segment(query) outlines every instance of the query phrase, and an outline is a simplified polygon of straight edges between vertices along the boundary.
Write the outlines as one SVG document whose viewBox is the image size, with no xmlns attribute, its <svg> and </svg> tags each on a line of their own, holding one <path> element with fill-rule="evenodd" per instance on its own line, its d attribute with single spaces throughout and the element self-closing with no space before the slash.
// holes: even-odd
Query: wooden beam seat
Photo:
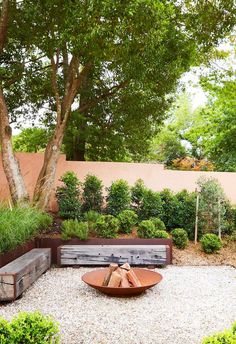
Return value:
<svg viewBox="0 0 236 344">
<path fill-rule="evenodd" d="M 58 265 L 62 266 L 81 265 L 107 266 L 111 263 L 123 264 L 127 262 L 132 266 L 164 265 L 171 264 L 170 246 L 168 245 L 101 245 L 63 245 L 58 248 Z"/>
<path fill-rule="evenodd" d="M 51 266 L 51 248 L 44 248 L 42 249 L 33 249 L 0 269 L 0 301 L 11 301 L 16 299 L 20 295 L 32 284 Z"/>
</svg>

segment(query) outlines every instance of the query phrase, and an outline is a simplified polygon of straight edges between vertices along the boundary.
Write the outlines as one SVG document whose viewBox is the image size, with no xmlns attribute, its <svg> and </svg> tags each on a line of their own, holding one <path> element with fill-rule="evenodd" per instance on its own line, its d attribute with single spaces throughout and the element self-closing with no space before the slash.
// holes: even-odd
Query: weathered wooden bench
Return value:
<svg viewBox="0 0 236 344">
<path fill-rule="evenodd" d="M 123 264 L 127 262 L 132 266 L 137 265 L 137 266 L 160 265 L 166 265 L 171 263 L 170 247 L 166 245 L 99 245 L 65 245 L 58 247 L 58 266 L 83 265 L 90 265 L 105 266 L 114 263 Z"/>
<path fill-rule="evenodd" d="M 39 276 L 43 274 L 51 265 L 51 248 L 44 248 L 42 249 L 33 249 L 0 269 L 0 301 L 9 301 L 14 300 L 26 290 L 33 282 L 37 280 Z"/>
</svg>

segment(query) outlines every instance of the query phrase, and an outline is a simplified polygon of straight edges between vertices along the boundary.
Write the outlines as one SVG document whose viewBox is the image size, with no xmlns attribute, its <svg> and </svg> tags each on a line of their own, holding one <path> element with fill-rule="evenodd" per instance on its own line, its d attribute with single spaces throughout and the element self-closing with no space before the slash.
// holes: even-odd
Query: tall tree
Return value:
<svg viewBox="0 0 236 344">
<path fill-rule="evenodd" d="M 123 115 L 126 111 L 124 99 L 130 104 L 129 109 L 133 107 L 138 111 L 131 111 L 129 125 L 135 122 L 140 113 L 143 118 L 143 129 L 148 121 L 158 118 L 159 114 L 166 109 L 179 78 L 192 64 L 201 62 L 201 56 L 205 55 L 233 26 L 235 10 L 233 0 L 213 2 L 200 1 L 194 2 L 185 1 L 133 0 L 126 2 L 119 0 L 105 0 L 75 1 L 49 0 L 39 1 L 25 0 L 19 3 L 24 10 L 18 23 L 27 23 L 27 46 L 22 45 L 20 50 L 29 63 L 24 64 L 25 85 L 29 95 L 29 103 L 49 106 L 50 117 L 54 118 L 55 130 L 46 147 L 44 163 L 36 185 L 34 199 L 40 207 L 47 208 L 54 181 L 57 162 L 64 135 L 71 113 L 72 104 L 86 118 L 90 116 L 94 107 L 101 104 L 107 99 L 113 100 L 113 104 L 105 116 L 113 115 L 113 110 L 118 107 L 117 118 L 125 126 L 127 122 Z M 89 77 L 93 70 L 100 72 L 92 74 L 92 91 L 90 96 L 82 98 Z M 98 112 L 98 128 L 100 128 L 100 112 Z M 149 110 L 149 104 L 153 104 L 153 111 Z M 138 110 L 148 107 L 148 112 Z M 19 28 L 12 22 L 12 27 Z M 158 106 L 158 112 L 154 110 Z"/>
<path fill-rule="evenodd" d="M 7 77 L 5 81 L 3 77 L 4 73 L 0 73 L 0 138 L 2 161 L 4 170 L 8 183 L 11 195 L 13 202 L 22 205 L 29 202 L 29 198 L 22 175 L 20 169 L 19 163 L 14 155 L 11 139 L 12 135 L 12 131 L 10 125 L 9 115 L 7 105 L 5 100 L 3 88 L 4 80 L 10 87 L 13 82 L 14 84 L 14 76 L 11 78 Z M 7 58 L 7 53 L 4 48 L 7 44 L 9 20 L 11 23 L 12 21 L 16 8 L 15 2 L 8 0 L 3 0 L 2 3 L 0 19 L 0 53 L 1 69 L 5 70 L 5 61 Z"/>
</svg>

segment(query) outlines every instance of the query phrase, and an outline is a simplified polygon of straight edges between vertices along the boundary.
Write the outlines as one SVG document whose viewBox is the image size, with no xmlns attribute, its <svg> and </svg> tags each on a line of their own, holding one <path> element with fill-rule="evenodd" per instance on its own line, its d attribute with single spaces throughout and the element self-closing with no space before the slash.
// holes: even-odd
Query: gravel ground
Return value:
<svg viewBox="0 0 236 344">
<path fill-rule="evenodd" d="M 223 329 L 230 326 L 236 319 L 236 270 L 232 267 L 183 267 L 172 266 L 158 271 L 163 275 L 163 281 L 158 285 L 139 297 L 127 298 L 114 298 L 103 295 L 84 284 L 81 280 L 81 276 L 90 269 L 85 268 L 75 269 L 70 268 L 52 269 L 45 274 L 24 294 L 22 298 L 12 303 L 0 307 L 0 315 L 8 319 L 20 311 L 30 311 L 39 310 L 46 314 L 52 315 L 60 324 L 63 344 L 196 344 L 201 343 L 202 337 Z"/>
</svg>

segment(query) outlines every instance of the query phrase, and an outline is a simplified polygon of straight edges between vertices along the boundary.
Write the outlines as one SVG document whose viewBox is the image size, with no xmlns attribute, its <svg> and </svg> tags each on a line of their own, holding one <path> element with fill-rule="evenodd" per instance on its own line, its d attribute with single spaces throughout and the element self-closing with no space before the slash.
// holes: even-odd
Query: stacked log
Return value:
<svg viewBox="0 0 236 344">
<path fill-rule="evenodd" d="M 104 284 L 101 285 L 115 288 L 116 287 L 126 288 L 133 287 L 138 287 L 142 286 L 140 281 L 137 276 L 128 263 L 126 263 L 119 267 L 118 264 L 114 264 L 110 264 L 109 269 L 107 273 L 104 278 L 103 283 Z"/>
</svg>

